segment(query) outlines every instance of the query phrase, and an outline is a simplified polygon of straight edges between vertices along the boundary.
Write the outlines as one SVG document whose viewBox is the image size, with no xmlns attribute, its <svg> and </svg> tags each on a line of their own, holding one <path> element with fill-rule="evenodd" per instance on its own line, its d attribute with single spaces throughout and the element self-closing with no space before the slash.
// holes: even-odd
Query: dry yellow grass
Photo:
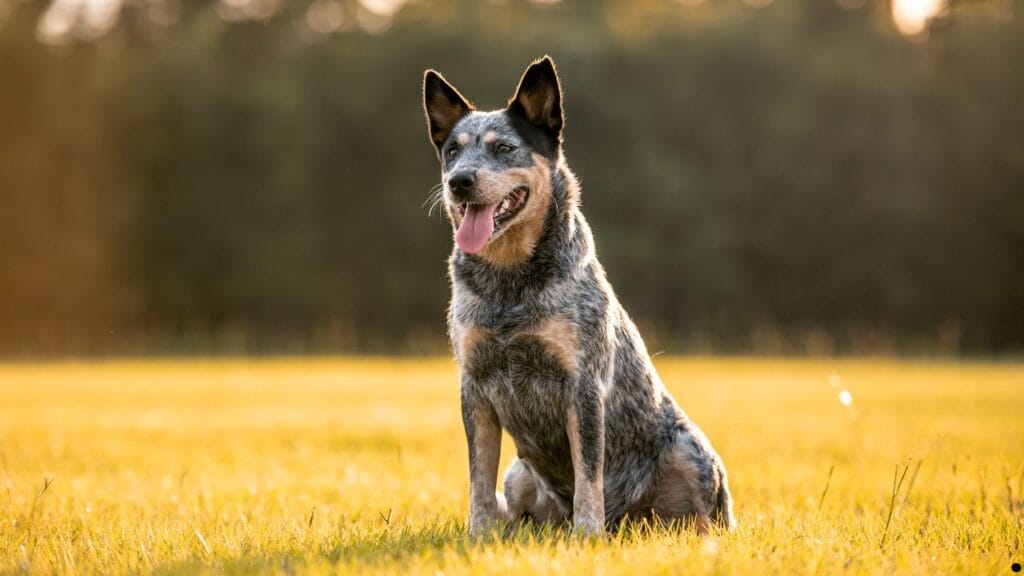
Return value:
<svg viewBox="0 0 1024 576">
<path fill-rule="evenodd" d="M 684 408 L 707 432 L 729 468 L 740 530 L 701 541 L 688 532 L 630 531 L 604 541 L 579 541 L 559 533 L 521 534 L 503 541 L 475 542 L 466 538 L 467 468 L 458 404 L 457 376 L 452 361 L 324 360 L 117 362 L 0 365 L 0 573 L 345 573 L 725 573 L 1010 573 L 1011 562 L 1023 562 L 1024 366 L 1019 364 L 681 359 L 657 359 L 662 376 Z M 907 475 L 894 499 L 892 493 L 896 470 Z M 850 407 L 839 401 L 843 388 L 850 392 Z M 507 462 L 513 453 L 507 442 L 502 458 Z"/>
</svg>

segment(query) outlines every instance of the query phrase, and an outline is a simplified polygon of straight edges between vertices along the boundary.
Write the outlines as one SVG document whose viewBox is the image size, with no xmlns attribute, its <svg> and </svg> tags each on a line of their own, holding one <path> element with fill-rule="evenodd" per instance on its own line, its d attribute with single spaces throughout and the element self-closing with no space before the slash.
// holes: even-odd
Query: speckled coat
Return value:
<svg viewBox="0 0 1024 576">
<path fill-rule="evenodd" d="M 456 245 L 449 262 L 452 293 L 449 320 L 453 349 L 460 367 L 462 411 L 469 449 L 471 533 L 485 532 L 499 521 L 572 521 L 581 532 L 595 534 L 628 518 L 681 519 L 706 534 L 715 522 L 728 529 L 735 524 L 725 468 L 703 432 L 691 422 L 662 385 L 640 335 L 615 295 L 596 256 L 591 232 L 579 206 L 580 188 L 562 155 L 562 91 L 554 64 L 547 56 L 529 66 L 506 109 L 480 113 L 434 70 L 425 73 L 424 96 L 429 132 L 442 164 L 443 185 L 439 196 L 456 231 L 470 208 L 498 205 L 493 231 L 484 247 L 472 254 Z M 513 437 L 518 457 L 505 474 L 504 493 L 495 494 L 502 429 Z"/>
</svg>

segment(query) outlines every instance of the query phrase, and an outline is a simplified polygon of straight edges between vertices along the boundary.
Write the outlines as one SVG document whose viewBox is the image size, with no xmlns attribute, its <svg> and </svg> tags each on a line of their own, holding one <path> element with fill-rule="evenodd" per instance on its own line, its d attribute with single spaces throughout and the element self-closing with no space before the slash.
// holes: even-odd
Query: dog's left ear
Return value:
<svg viewBox="0 0 1024 576">
<path fill-rule="evenodd" d="M 523 74 L 514 97 L 509 101 L 508 113 L 521 115 L 530 123 L 542 129 L 550 135 L 556 142 L 560 143 L 563 124 L 562 99 L 562 91 L 554 62 L 550 56 L 545 56 L 530 65 Z"/>
</svg>

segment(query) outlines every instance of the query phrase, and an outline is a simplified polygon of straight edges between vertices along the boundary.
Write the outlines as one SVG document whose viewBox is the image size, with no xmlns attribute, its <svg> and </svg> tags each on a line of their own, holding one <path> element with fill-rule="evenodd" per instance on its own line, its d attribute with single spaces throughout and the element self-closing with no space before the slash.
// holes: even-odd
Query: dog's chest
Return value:
<svg viewBox="0 0 1024 576">
<path fill-rule="evenodd" d="M 542 320 L 504 330 L 492 325 L 488 328 L 453 324 L 453 343 L 470 392 L 484 400 L 493 407 L 502 426 L 513 438 L 520 456 L 526 459 L 549 479 L 572 478 L 571 460 L 565 426 L 569 394 L 578 368 L 578 348 L 573 323 L 564 317 L 551 316 Z"/>
<path fill-rule="evenodd" d="M 486 308 L 482 306 L 462 305 L 459 299 L 454 299 L 451 327 L 454 352 L 464 372 L 475 379 L 490 379 L 502 374 L 516 384 L 528 377 L 538 377 L 545 380 L 568 380 L 576 377 L 580 368 L 580 346 L 579 331 L 572 313 L 522 305 L 506 308 Z"/>
<path fill-rule="evenodd" d="M 512 402 L 518 405 L 546 404 L 561 399 L 566 387 L 574 380 L 579 369 L 579 353 L 575 330 L 571 322 L 564 317 L 553 316 L 509 328 L 460 324 L 453 326 L 453 343 L 457 358 L 464 373 L 480 386 L 493 401 Z"/>
</svg>

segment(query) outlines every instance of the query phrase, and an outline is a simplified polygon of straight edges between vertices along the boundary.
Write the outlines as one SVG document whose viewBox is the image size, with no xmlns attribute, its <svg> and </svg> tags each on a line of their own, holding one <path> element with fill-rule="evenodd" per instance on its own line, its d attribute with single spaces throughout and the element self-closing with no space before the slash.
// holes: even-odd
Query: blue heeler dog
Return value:
<svg viewBox="0 0 1024 576">
<path fill-rule="evenodd" d="M 627 518 L 682 520 L 706 535 L 713 522 L 732 529 L 734 521 L 725 468 L 702 431 L 691 422 L 662 385 L 635 325 L 617 300 L 596 257 L 591 232 L 579 206 L 580 188 L 562 153 L 562 91 L 553 61 L 547 56 L 528 67 L 506 109 L 481 113 L 438 73 L 428 69 L 424 79 L 424 103 L 430 137 L 441 161 L 444 205 L 453 226 L 455 243 L 449 269 L 453 293 L 449 312 L 450 335 L 461 374 L 462 415 L 469 447 L 470 487 L 469 532 L 480 535 L 500 521 L 572 522 L 582 533 L 597 534 Z M 512 436 L 519 455 L 504 475 L 504 496 L 495 493 L 502 428 Z"/>
</svg>

